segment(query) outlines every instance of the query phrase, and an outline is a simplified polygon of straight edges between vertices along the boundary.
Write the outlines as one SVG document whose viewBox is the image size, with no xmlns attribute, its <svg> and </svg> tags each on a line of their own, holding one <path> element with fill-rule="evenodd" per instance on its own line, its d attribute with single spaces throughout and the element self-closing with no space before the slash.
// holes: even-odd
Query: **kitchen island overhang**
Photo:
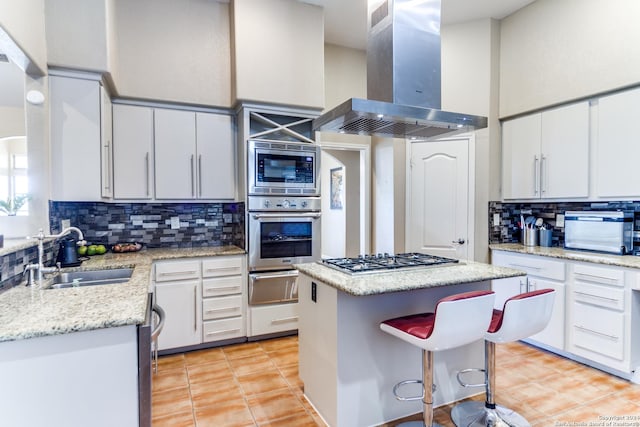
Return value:
<svg viewBox="0 0 640 427">
<path fill-rule="evenodd" d="M 373 426 L 421 412 L 421 401 L 397 401 L 392 392 L 393 385 L 402 380 L 421 378 L 421 354 L 419 349 L 380 332 L 379 323 L 389 318 L 433 310 L 437 301 L 445 296 L 473 290 L 490 289 L 492 280 L 526 275 L 522 271 L 479 263 L 465 261 L 458 264 L 429 268 L 419 268 L 389 272 L 352 275 L 345 274 L 317 263 L 300 264 L 296 266 L 301 274 L 299 280 L 299 370 L 306 398 L 331 427 Z M 439 406 L 484 392 L 481 388 L 462 388 L 454 378 L 459 370 L 471 367 L 482 367 L 484 359 L 483 344 L 480 340 L 469 345 L 435 354 L 435 377 L 437 389 L 434 395 L 434 406 Z"/>
</svg>

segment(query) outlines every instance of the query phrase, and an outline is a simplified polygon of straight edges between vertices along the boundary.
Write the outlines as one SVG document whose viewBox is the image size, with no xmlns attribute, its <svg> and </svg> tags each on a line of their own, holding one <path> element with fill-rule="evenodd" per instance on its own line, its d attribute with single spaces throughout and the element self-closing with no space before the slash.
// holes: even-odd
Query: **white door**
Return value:
<svg viewBox="0 0 640 427">
<path fill-rule="evenodd" d="M 408 187 L 406 245 L 407 251 L 424 252 L 434 255 L 464 259 L 469 259 L 469 237 L 468 233 L 469 211 L 469 138 L 446 140 L 448 141 L 411 143 L 410 180 Z"/>
<path fill-rule="evenodd" d="M 233 199 L 235 195 L 235 184 L 236 180 L 234 151 L 235 147 L 233 125 L 231 116 L 213 114 L 209 113 L 196 113 L 197 175 L 196 185 L 198 198 L 207 199 Z"/>
</svg>

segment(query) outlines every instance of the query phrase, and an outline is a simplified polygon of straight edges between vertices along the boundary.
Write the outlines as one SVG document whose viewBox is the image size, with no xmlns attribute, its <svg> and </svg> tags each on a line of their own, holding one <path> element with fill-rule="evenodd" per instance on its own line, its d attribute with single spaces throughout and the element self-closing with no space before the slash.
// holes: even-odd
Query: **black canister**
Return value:
<svg viewBox="0 0 640 427">
<path fill-rule="evenodd" d="M 60 242 L 60 246 L 58 259 L 62 266 L 66 266 L 78 264 L 78 259 L 76 245 L 76 240 L 72 238 L 65 238 Z"/>
</svg>

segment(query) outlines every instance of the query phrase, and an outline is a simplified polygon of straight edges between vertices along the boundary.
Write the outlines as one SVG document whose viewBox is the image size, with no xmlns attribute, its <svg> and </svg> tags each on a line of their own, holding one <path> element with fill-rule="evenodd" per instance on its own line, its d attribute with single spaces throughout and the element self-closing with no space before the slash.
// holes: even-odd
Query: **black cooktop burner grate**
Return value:
<svg viewBox="0 0 640 427">
<path fill-rule="evenodd" d="M 341 258 L 323 259 L 322 263 L 327 266 L 343 272 L 354 274 L 368 272 L 376 272 L 415 267 L 424 267 L 456 263 L 458 263 L 457 259 L 436 256 L 422 253 L 412 252 L 392 255 L 388 254 L 366 255 L 362 255 L 356 258 Z"/>
</svg>

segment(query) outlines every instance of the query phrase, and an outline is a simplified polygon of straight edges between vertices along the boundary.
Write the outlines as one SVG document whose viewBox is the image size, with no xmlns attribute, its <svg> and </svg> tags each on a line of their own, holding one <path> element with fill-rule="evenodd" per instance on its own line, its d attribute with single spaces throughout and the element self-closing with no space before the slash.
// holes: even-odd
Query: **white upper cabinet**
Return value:
<svg viewBox="0 0 640 427">
<path fill-rule="evenodd" d="M 154 113 L 153 108 L 129 105 L 113 104 L 113 183 L 114 187 L 113 194 L 115 199 L 152 199 L 153 173 L 153 119 Z"/>
<path fill-rule="evenodd" d="M 111 198 L 113 195 L 113 145 L 112 108 L 111 99 L 104 88 L 100 86 L 101 114 L 101 175 L 101 194 L 103 198 Z"/>
<path fill-rule="evenodd" d="M 154 122 L 155 136 L 155 191 L 157 199 L 179 199 L 196 197 L 196 146 L 195 113 L 187 111 L 162 109 L 156 109 Z"/>
<path fill-rule="evenodd" d="M 640 157 L 640 139 L 636 128 L 640 106 L 640 88 L 604 97 L 599 99 L 597 125 L 597 146 L 595 159 L 596 177 L 595 191 L 598 197 L 635 197 L 640 196 L 640 182 L 632 177 L 632 173 L 637 167 L 637 162 Z"/>
<path fill-rule="evenodd" d="M 589 102 L 582 102 L 504 122 L 503 127 L 503 199 L 547 199 L 588 197 L 589 191 Z"/>
<path fill-rule="evenodd" d="M 209 199 L 234 199 L 236 178 L 235 142 L 232 116 L 203 113 L 196 113 L 196 133 L 197 159 L 197 192 L 198 198 Z"/>
<path fill-rule="evenodd" d="M 155 116 L 155 193 L 157 199 L 233 199 L 235 195 L 235 166 L 233 125 L 231 116 L 217 114 L 165 109 L 156 109 Z"/>
<path fill-rule="evenodd" d="M 51 199 L 58 201 L 102 201 L 101 146 L 101 120 L 100 81 L 52 75 L 49 77 L 50 93 L 51 172 Z"/>
</svg>

